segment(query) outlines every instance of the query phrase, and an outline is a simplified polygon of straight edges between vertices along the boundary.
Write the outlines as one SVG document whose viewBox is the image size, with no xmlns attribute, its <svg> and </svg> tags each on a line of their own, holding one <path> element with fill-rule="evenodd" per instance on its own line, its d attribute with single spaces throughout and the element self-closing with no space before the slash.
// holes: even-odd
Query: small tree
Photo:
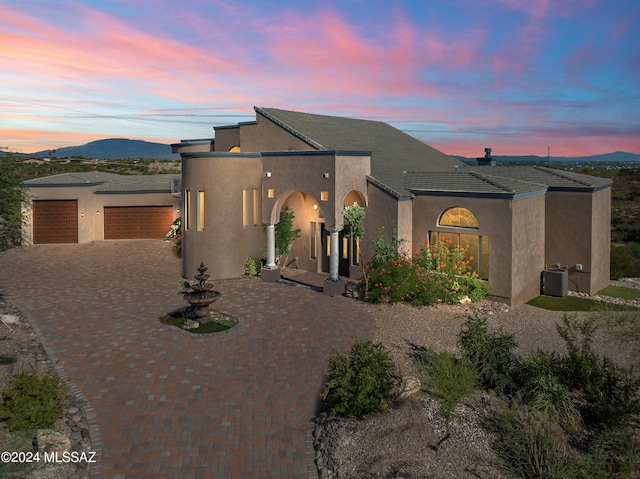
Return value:
<svg viewBox="0 0 640 479">
<path fill-rule="evenodd" d="M 345 222 L 344 226 L 345 232 L 345 237 L 352 239 L 354 243 L 353 254 L 357 260 L 354 264 L 360 265 L 361 261 L 360 250 L 360 243 L 365 234 L 365 229 L 363 224 L 366 210 L 356 202 L 351 205 L 343 208 L 343 215 Z M 364 280 L 365 292 L 367 291 L 368 282 L 365 269 L 362 270 Z"/>
<path fill-rule="evenodd" d="M 280 221 L 275 226 L 275 247 L 278 253 L 278 257 L 285 255 L 284 267 L 287 264 L 288 256 L 291 251 L 293 242 L 301 236 L 301 229 L 293 229 L 293 220 L 296 218 L 294 212 L 286 205 L 284 205 L 280 214 Z"/>
<path fill-rule="evenodd" d="M 21 245 L 23 240 L 22 227 L 26 224 L 25 209 L 30 203 L 27 188 L 20 183 L 25 179 L 21 170 L 13 159 L 9 158 L 0 159 L 0 251 Z"/>
</svg>

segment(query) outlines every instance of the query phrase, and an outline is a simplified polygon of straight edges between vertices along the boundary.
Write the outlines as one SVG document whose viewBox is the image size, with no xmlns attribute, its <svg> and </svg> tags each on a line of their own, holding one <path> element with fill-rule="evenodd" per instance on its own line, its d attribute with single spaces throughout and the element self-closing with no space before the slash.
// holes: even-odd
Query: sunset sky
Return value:
<svg viewBox="0 0 640 479">
<path fill-rule="evenodd" d="M 482 156 L 484 147 L 492 147 L 495 155 L 539 155 L 578 156 L 617 151 L 640 153 L 640 2 L 636 0 L 337 0 L 180 0 L 0 0 L 0 147 L 12 151 L 29 152 L 83 144 L 97 139 L 118 137 L 170 143 L 185 139 L 213 137 L 212 127 L 255 119 L 253 105 L 385 121 L 451 155 Z"/>
</svg>

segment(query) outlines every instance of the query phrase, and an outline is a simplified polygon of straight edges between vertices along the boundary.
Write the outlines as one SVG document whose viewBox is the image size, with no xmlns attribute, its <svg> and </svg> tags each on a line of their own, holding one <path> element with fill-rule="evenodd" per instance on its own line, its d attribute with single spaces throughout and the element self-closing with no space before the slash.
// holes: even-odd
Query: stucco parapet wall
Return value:
<svg viewBox="0 0 640 479">
<path fill-rule="evenodd" d="M 230 159 L 237 158 L 258 158 L 262 157 L 262 153 L 256 153 L 250 152 L 246 153 L 240 152 L 235 153 L 229 152 L 187 152 L 182 154 L 182 159 L 201 158 L 226 158 Z"/>
<path fill-rule="evenodd" d="M 365 156 L 371 156 L 373 152 L 369 151 L 338 150 L 288 150 L 286 151 L 262 152 L 261 155 L 265 157 L 272 156 L 320 156 L 324 155 L 337 156 L 356 156 L 360 157 Z"/>
<path fill-rule="evenodd" d="M 389 187 L 380 181 L 370 175 L 367 175 L 367 181 L 388 194 L 397 200 L 404 201 L 412 199 L 416 195 L 403 195 L 397 191 Z"/>
</svg>

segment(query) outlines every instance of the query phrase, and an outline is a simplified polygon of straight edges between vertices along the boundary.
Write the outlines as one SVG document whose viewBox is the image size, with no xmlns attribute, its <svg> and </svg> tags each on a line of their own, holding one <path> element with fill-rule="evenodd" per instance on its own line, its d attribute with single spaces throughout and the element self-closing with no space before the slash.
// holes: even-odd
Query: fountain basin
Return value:
<svg viewBox="0 0 640 479">
<path fill-rule="evenodd" d="M 209 314 L 210 311 L 209 306 L 221 296 L 221 293 L 217 291 L 205 291 L 201 292 L 193 292 L 185 293 L 182 297 L 194 308 L 195 316 L 198 318 L 206 318 Z"/>
</svg>

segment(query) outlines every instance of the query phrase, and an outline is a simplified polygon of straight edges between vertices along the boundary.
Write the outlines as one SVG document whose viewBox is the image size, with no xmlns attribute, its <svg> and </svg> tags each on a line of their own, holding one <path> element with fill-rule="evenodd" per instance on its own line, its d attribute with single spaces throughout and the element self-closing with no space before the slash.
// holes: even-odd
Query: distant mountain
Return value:
<svg viewBox="0 0 640 479">
<path fill-rule="evenodd" d="M 77 156 L 93 159 L 145 159 L 168 160 L 179 160 L 181 156 L 172 153 L 170 145 L 139 140 L 134 140 L 118 138 L 93 141 L 84 145 L 59 148 L 55 150 L 45 150 L 30 154 L 28 156 L 41 158 L 54 156 L 60 158 L 69 158 Z"/>
<path fill-rule="evenodd" d="M 567 157 L 551 156 L 551 158 L 532 155 L 522 156 L 506 156 L 492 155 L 497 164 L 546 164 L 550 161 L 552 163 L 570 163 L 574 164 L 579 163 L 621 163 L 640 162 L 640 155 L 626 152 L 615 152 L 611 153 L 590 156 L 576 157 Z M 468 164 L 475 164 L 476 158 L 469 158 L 452 155 L 456 158 Z"/>
</svg>

